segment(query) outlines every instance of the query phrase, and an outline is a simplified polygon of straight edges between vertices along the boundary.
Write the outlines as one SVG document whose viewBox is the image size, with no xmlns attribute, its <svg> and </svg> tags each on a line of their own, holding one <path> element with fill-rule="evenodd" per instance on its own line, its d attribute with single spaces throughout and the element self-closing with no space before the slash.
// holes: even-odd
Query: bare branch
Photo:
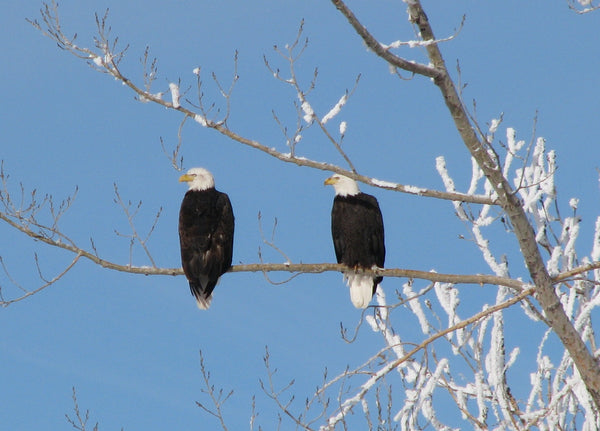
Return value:
<svg viewBox="0 0 600 431">
<path fill-rule="evenodd" d="M 117 235 L 125 237 L 130 239 L 130 257 L 129 266 L 132 266 L 133 251 L 133 247 L 136 242 L 141 246 L 152 265 L 156 269 L 156 265 L 146 244 L 154 230 L 162 212 L 162 206 L 158 211 L 152 224 L 146 236 L 143 239 L 138 233 L 134 223 L 134 219 L 142 205 L 141 201 L 132 209 L 132 204 L 131 200 L 126 203 L 123 201 L 118 191 L 117 183 L 113 184 L 116 197 L 114 201 L 120 205 L 126 216 L 132 233 L 130 234 L 123 234 L 116 231 Z"/>
<path fill-rule="evenodd" d="M 20 301 L 39 292 L 49 286 L 57 282 L 68 272 L 72 269 L 79 260 L 82 254 L 77 254 L 70 264 L 60 273 L 51 279 L 47 280 L 44 284 L 34 290 L 28 291 L 20 286 L 15 281 L 11 279 L 12 282 L 18 287 L 26 293 L 16 298 L 10 299 L 5 299 L 0 288 L 0 306 L 4 307 L 16 302 Z M 0 256 L 0 263 L 8 276 L 8 271 L 2 258 Z"/>
<path fill-rule="evenodd" d="M 431 67 L 424 64 L 406 60 L 391 53 L 387 47 L 380 43 L 360 22 L 351 10 L 346 5 L 342 0 L 331 0 L 335 7 L 343 14 L 354 29 L 360 35 L 367 46 L 388 63 L 393 66 L 410 72 L 432 78 L 438 77 L 441 73 L 435 67 Z"/>
<path fill-rule="evenodd" d="M 274 376 L 277 372 L 277 369 L 272 369 L 270 363 L 270 355 L 267 347 L 265 347 L 265 355 L 263 359 L 267 373 L 267 384 L 261 379 L 258 380 L 264 393 L 276 403 L 279 409 L 299 426 L 308 431 L 313 430 L 306 423 L 302 413 L 297 416 L 291 412 L 290 407 L 296 397 L 293 395 L 288 395 L 290 389 L 294 386 L 295 380 L 291 380 L 288 384 L 279 389 L 275 388 Z M 285 395 L 287 401 L 282 401 L 281 399 Z"/>
<path fill-rule="evenodd" d="M 233 393 L 233 389 L 226 394 L 224 394 L 223 389 L 216 389 L 214 385 L 210 381 L 210 372 L 206 369 L 202 352 L 200 350 L 200 366 L 205 388 L 201 391 L 209 396 L 214 407 L 214 409 L 196 401 L 197 406 L 203 409 L 204 411 L 217 418 L 223 430 L 227 431 L 228 429 L 225 423 L 223 414 L 222 407 L 231 396 Z"/>
<path fill-rule="evenodd" d="M 596 410 L 600 410 L 600 367 L 569 319 L 554 289 L 553 282 L 547 270 L 536 241 L 536 235 L 528 219 L 521 202 L 512 189 L 502 170 L 480 141 L 445 65 L 443 57 L 437 43 L 426 44 L 427 55 L 433 67 L 421 72 L 436 71 L 429 75 L 440 90 L 447 108 L 464 143 L 484 173 L 497 196 L 500 204 L 510 220 L 529 272 L 536 286 L 536 296 L 542 307 L 548 320 L 575 362 L 595 406 Z M 407 66 L 395 56 L 391 57 L 361 24 L 341 0 L 332 0 L 333 4 L 340 10 L 368 46 L 390 65 L 417 72 L 414 66 Z M 432 42 L 436 40 L 426 14 L 419 0 L 406 1 L 408 7 L 409 19 L 418 28 L 418 32 L 423 40 Z"/>
<path fill-rule="evenodd" d="M 74 405 L 74 409 L 75 417 L 71 418 L 68 414 L 64 414 L 68 423 L 72 425 L 73 428 L 79 431 L 88 431 L 87 423 L 89 419 L 89 410 L 86 410 L 84 414 L 80 411 L 75 389 L 73 386 L 72 391 L 72 397 Z M 93 427 L 92 431 L 98 431 L 98 422 Z"/>
</svg>

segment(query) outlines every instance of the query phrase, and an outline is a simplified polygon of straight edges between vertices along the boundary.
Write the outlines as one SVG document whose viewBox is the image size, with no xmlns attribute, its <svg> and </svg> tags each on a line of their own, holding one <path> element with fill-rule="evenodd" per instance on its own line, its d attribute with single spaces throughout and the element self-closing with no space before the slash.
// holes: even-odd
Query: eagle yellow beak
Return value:
<svg viewBox="0 0 600 431">
<path fill-rule="evenodd" d="M 337 178 L 336 178 L 332 176 L 332 177 L 327 178 L 324 182 L 324 185 L 333 185 L 337 183 Z"/>
<path fill-rule="evenodd" d="M 193 181 L 194 177 L 192 175 L 185 174 L 181 176 L 180 176 L 178 181 L 181 182 L 188 182 Z"/>
</svg>

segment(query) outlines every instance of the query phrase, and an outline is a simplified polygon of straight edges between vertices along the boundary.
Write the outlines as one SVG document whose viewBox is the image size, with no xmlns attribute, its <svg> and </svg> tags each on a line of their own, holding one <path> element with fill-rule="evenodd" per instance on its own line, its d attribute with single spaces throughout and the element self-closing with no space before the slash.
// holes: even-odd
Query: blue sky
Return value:
<svg viewBox="0 0 600 431">
<path fill-rule="evenodd" d="M 194 405 L 196 400 L 204 401 L 198 354 L 201 349 L 216 385 L 236 391 L 224 408 L 232 430 L 248 427 L 252 394 L 256 394 L 259 423 L 269 430 L 277 411 L 261 392 L 257 378 L 266 378 L 262 357 L 268 345 L 282 385 L 295 377 L 297 397 L 304 399 L 319 382 L 325 366 L 334 374 L 361 363 L 382 346 L 379 338 L 364 326 L 356 343 L 347 344 L 339 338 L 339 322 L 352 328 L 360 319 L 339 274 L 302 275 L 283 285 L 270 285 L 261 274 L 230 273 L 222 279 L 208 313 L 197 310 L 184 277 L 146 276 L 116 273 L 82 261 L 58 283 L 30 298 L 0 310 L 0 416 L 6 429 L 70 429 L 63 416 L 72 411 L 71 388 L 76 388 L 82 408 L 89 408 L 102 429 L 197 429 L 214 420 Z M 336 121 L 348 121 L 345 150 L 362 174 L 390 181 L 442 190 L 434 159 L 443 154 L 460 190 L 468 189 L 471 163 L 435 86 L 422 77 L 401 81 L 365 47 L 338 11 L 328 2 L 195 2 L 63 1 L 59 4 L 64 33 L 77 33 L 79 46 L 92 46 L 95 32 L 94 13 L 109 9 L 113 34 L 130 47 L 121 68 L 130 78 L 141 82 L 140 58 L 147 44 L 159 60 L 156 92 L 181 78 L 183 88 L 194 84 L 193 68 L 202 65 L 208 98 L 217 95 L 209 75 L 212 71 L 226 84 L 232 78 L 234 50 L 239 52 L 238 75 L 229 126 L 239 133 L 285 152 L 285 141 L 271 111 L 290 127 L 295 127 L 294 90 L 273 78 L 263 63 L 263 54 L 285 74 L 289 66 L 271 48 L 293 42 L 301 19 L 310 44 L 296 66 L 300 81 L 307 87 L 316 66 L 320 73 L 310 103 L 323 116 L 361 74 L 360 84 Z M 27 1 L 6 4 L 0 17 L 3 63 L 0 73 L 3 84 L 1 158 L 15 194 L 20 186 L 62 199 L 79 189 L 74 204 L 61 221 L 62 230 L 83 248 L 89 249 L 91 237 L 103 258 L 125 264 L 129 259 L 129 241 L 114 232 L 129 232 L 126 216 L 114 201 L 114 183 L 124 200 L 143 201 L 135 226 L 144 233 L 161 207 L 162 215 L 148 245 L 158 266 L 179 267 L 177 215 L 185 187 L 161 150 L 160 137 L 169 149 L 174 147 L 181 118 L 177 113 L 136 101 L 128 89 L 58 48 L 24 20 L 38 17 L 39 2 Z M 455 39 L 441 45 L 448 66 L 457 77 L 455 64 L 459 61 L 466 102 L 476 101 L 478 120 L 483 124 L 505 113 L 499 135 L 514 126 L 520 139 L 530 140 L 537 111 L 537 131 L 558 154 L 557 186 L 563 215 L 568 214 L 568 198 L 580 197 L 581 232 L 578 246 L 582 256 L 590 252 L 595 218 L 599 212 L 598 177 L 600 90 L 598 84 L 600 14 L 575 15 L 563 0 L 541 3 L 513 2 L 435 1 L 424 4 L 438 38 L 452 35 L 466 13 L 465 25 Z M 189 122 L 183 128 L 184 167 L 203 166 L 213 171 L 218 189 L 229 193 L 236 216 L 234 263 L 257 263 L 259 246 L 266 261 L 281 262 L 283 258 L 262 243 L 256 214 L 261 213 L 264 231 L 269 232 L 277 218 L 275 242 L 294 262 L 334 262 L 328 219 L 334 191 L 322 185 L 328 173 L 283 163 Z M 379 199 L 386 223 L 387 266 L 458 273 L 491 273 L 472 243 L 458 238 L 467 232 L 449 203 L 363 187 Z M 34 241 L 0 223 L 0 253 L 12 277 L 28 289 L 39 287 L 34 252 L 46 277 L 56 276 L 73 257 Z M 350 2 L 358 17 L 384 43 L 415 38 L 401 2 Z M 311 128 L 297 148 L 299 155 L 344 166 L 341 158 L 316 128 Z M 495 252 L 512 256 L 518 251 L 514 237 L 500 230 L 491 232 Z M 383 285 L 389 296 L 404 283 L 404 279 L 386 279 Z M 0 280 L 5 296 L 18 293 L 3 273 Z M 398 54 L 423 62 L 423 52 L 405 48 Z M 493 299 L 493 287 L 462 287 Z M 133 264 L 149 265 L 141 249 L 134 249 Z M 518 259 L 511 268 L 512 275 L 526 277 Z M 511 345 L 527 344 L 524 334 L 515 333 Z M 415 336 L 409 322 L 403 333 Z M 285 274 L 272 274 L 274 280 L 286 279 Z"/>
</svg>

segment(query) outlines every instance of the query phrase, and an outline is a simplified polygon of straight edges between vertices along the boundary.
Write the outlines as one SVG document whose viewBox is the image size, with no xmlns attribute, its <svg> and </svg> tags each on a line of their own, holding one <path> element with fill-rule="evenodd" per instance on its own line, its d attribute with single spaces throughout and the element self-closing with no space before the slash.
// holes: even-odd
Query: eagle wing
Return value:
<svg viewBox="0 0 600 431">
<path fill-rule="evenodd" d="M 227 271 L 230 267 L 232 262 L 233 250 L 234 229 L 235 221 L 231 203 L 227 194 L 221 193 L 218 198 L 216 206 L 219 217 L 213 236 L 213 247 L 216 254 L 219 255 L 219 276 Z"/>
<path fill-rule="evenodd" d="M 385 256 L 384 231 L 382 214 L 376 198 L 370 195 L 362 193 L 356 196 L 348 197 L 336 197 L 332 210 L 332 235 L 337 261 L 351 266 L 358 265 L 365 267 L 370 267 L 375 264 L 380 267 L 384 266 Z"/>
<path fill-rule="evenodd" d="M 386 250 L 385 249 L 383 217 L 378 202 L 375 197 L 365 194 L 366 200 L 371 208 L 366 213 L 364 223 L 364 227 L 365 239 L 371 254 L 375 259 L 375 263 L 379 268 L 384 266 Z"/>
<path fill-rule="evenodd" d="M 180 214 L 179 232 L 180 238 L 182 263 L 184 271 L 190 283 L 198 285 L 210 295 L 220 276 L 229 269 L 231 265 L 233 250 L 234 218 L 232 207 L 228 195 L 218 192 L 212 196 L 196 192 L 185 197 Z"/>
</svg>

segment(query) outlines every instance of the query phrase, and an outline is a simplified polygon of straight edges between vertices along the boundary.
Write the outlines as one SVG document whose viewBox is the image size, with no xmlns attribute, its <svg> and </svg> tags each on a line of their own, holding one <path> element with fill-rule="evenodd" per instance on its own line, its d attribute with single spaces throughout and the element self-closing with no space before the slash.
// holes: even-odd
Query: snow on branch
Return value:
<svg viewBox="0 0 600 431">
<path fill-rule="evenodd" d="M 519 302 L 534 292 L 535 289 L 530 287 L 514 297 L 489 307 L 474 315 L 432 335 L 402 356 L 391 360 L 387 362 L 377 370 L 369 375 L 356 391 L 341 402 L 337 412 L 329 417 L 325 425 L 321 426 L 321 431 L 333 430 L 351 411 L 355 406 L 359 404 L 379 381 L 406 362 L 415 360 L 415 355 L 420 351 L 431 348 L 433 342 L 451 333 L 482 321 L 487 317 Z M 407 390 L 404 405 L 395 416 L 393 420 L 400 423 L 401 429 L 418 429 L 418 415 L 423 415 L 428 421 L 438 423 L 437 429 L 447 429 L 438 419 L 431 403 L 433 391 L 441 386 L 449 389 L 444 376 L 448 371 L 449 362 L 442 357 L 437 363 L 436 368 L 430 372 L 426 367 L 420 367 L 420 371 L 413 375 L 416 379 L 414 383 L 414 389 Z M 473 396 L 476 391 L 470 390 L 471 395 L 466 396 Z M 455 387 L 452 391 L 459 389 Z M 384 337 L 388 336 L 383 333 Z"/>
<path fill-rule="evenodd" d="M 598 356 L 591 316 L 600 304 L 600 217 L 597 223 L 591 259 L 576 257 L 575 242 L 579 229 L 576 200 L 571 202 L 572 217 L 564 219 L 558 214 L 554 181 L 556 166 L 555 153 L 546 151 L 544 138 L 533 139 L 528 147 L 511 128 L 506 129 L 505 157 L 497 155 L 493 140 L 501 120 L 492 121 L 487 135 L 470 122 L 447 71 L 419 0 L 406 0 L 410 19 L 418 28 L 421 39 L 416 45 L 426 47 L 432 66 L 416 63 L 396 56 L 374 38 L 341 0 L 331 0 L 369 47 L 393 67 L 429 77 L 440 87 L 458 129 L 472 155 L 472 176 L 467 193 L 459 193 L 442 156 L 435 161 L 446 191 L 437 191 L 394 183 L 358 174 L 340 146 L 348 124 L 340 122 L 338 139 L 327 128 L 342 111 L 352 92 L 347 90 L 321 118 L 309 98 L 316 85 L 317 69 L 307 87 L 299 85 L 293 66 L 307 45 L 301 41 L 302 25 L 295 42 L 278 51 L 292 68 L 287 78 L 265 61 L 275 77 L 294 90 L 297 124 L 291 134 L 273 113 L 285 136 L 289 152 L 285 153 L 230 130 L 226 121 L 230 113 L 230 98 L 237 79 L 237 53 L 231 87 L 225 88 L 213 74 L 213 80 L 228 106 L 224 115 L 213 113 L 214 104 L 204 100 L 201 66 L 195 69 L 199 98 L 194 104 L 180 95 L 180 82 L 153 94 L 151 87 L 156 81 L 156 61 L 148 62 L 148 49 L 144 56 L 144 83 L 139 85 L 122 74 L 119 66 L 127 49 L 117 49 L 117 38 L 111 38 L 106 14 L 97 18 L 98 36 L 92 49 L 78 47 L 61 29 L 55 2 L 41 10 L 45 29 L 36 21 L 30 22 L 69 53 L 85 61 L 95 70 L 108 74 L 129 87 L 140 101 L 156 103 L 246 146 L 251 147 L 287 163 L 343 174 L 372 186 L 406 193 L 450 200 L 459 218 L 471 227 L 472 238 L 494 275 L 439 274 L 435 272 L 390 268 L 365 271 L 387 277 L 408 277 L 395 305 L 389 305 L 383 291 L 377 292 L 377 305 L 369 307 L 364 321 L 382 338 L 383 348 L 363 364 L 324 381 L 300 415 L 292 413 L 290 400 L 282 399 L 293 382 L 279 390 L 270 380 L 262 389 L 297 426 L 313 430 L 316 423 L 324 423 L 321 429 L 332 429 L 346 421 L 361 408 L 369 421 L 371 396 L 378 391 L 385 379 L 395 380 L 404 395 L 399 405 L 393 403 L 390 389 L 388 408 L 404 430 L 431 425 L 437 429 L 447 429 L 433 399 L 441 391 L 455 403 L 462 417 L 478 429 L 563 428 L 583 412 L 588 430 L 599 426 L 597 404 L 586 384 L 595 384 L 594 357 L 589 367 L 582 366 L 586 342 Z M 181 269 L 146 266 L 120 265 L 101 258 L 92 242 L 91 250 L 80 248 L 57 227 L 63 207 L 49 200 L 50 222 L 45 225 L 38 216 L 42 208 L 34 198 L 19 207 L 9 195 L 3 172 L 0 219 L 29 237 L 76 254 L 71 264 L 57 277 L 44 281 L 50 285 L 84 257 L 103 267 L 125 272 L 159 275 L 181 275 Z M 548 334 L 541 341 L 531 377 L 532 388 L 527 403 L 512 395 L 507 371 L 520 360 L 518 348 L 506 352 L 505 316 L 502 311 L 515 304 L 527 304 L 544 323 L 560 322 L 553 327 L 566 348 L 562 358 L 552 358 L 544 352 Z M 505 224 L 514 231 L 536 287 L 509 276 L 507 260 L 493 253 L 493 247 L 483 233 L 486 227 L 506 217 Z M 350 169 L 297 156 L 296 147 L 302 139 L 302 131 L 316 123 L 345 159 Z M 314 273 L 349 270 L 342 265 L 328 263 L 298 264 L 289 262 L 234 265 L 230 272 L 267 272 Z M 481 304 L 469 318 L 461 319 L 459 294 L 470 284 L 498 286 L 494 305 Z M 422 331 L 426 339 L 400 337 L 400 330 L 411 324 Z M 341 384 L 333 413 L 324 391 Z M 538 265 L 538 246 L 549 252 L 545 267 Z M 144 249 L 146 238 L 139 235 L 133 225 L 131 234 Z M 428 286 L 413 291 L 413 281 L 428 280 Z M 544 310 L 539 311 L 528 299 L 534 294 Z M 310 419 L 306 413 L 312 404 L 319 409 Z M 136 212 L 132 205 L 123 204 L 127 216 Z M 382 399 L 377 394 L 373 404 L 380 408 Z M 512 191 L 508 181 L 512 174 L 516 190 Z M 561 330 L 571 324 L 575 332 Z M 527 237 L 533 225 L 535 238 Z M 162 100 L 169 91 L 172 100 Z M 464 360 L 458 368 L 454 359 Z M 560 297 L 552 304 L 554 292 Z M 465 368 L 470 376 L 463 378 Z"/>
<path fill-rule="evenodd" d="M 466 15 L 463 15 L 461 22 L 453 35 L 445 38 L 432 40 L 420 40 L 402 41 L 398 40 L 393 42 L 389 44 L 381 44 L 382 48 L 386 50 L 399 48 L 403 46 L 406 46 L 410 48 L 422 47 L 426 47 L 430 45 L 437 44 L 444 42 L 450 41 L 457 37 L 464 25 L 466 19 Z"/>
<path fill-rule="evenodd" d="M 593 4 L 596 2 L 593 0 L 568 0 L 568 5 L 570 9 L 574 11 L 578 14 L 584 14 L 593 12 L 596 10 L 600 9 L 600 4 Z"/>
<path fill-rule="evenodd" d="M 300 84 L 297 75 L 295 66 L 301 57 L 308 44 L 307 38 L 300 44 L 301 37 L 303 32 L 303 22 L 302 20 L 295 41 L 291 44 L 285 44 L 285 51 L 276 45 L 273 50 L 289 64 L 289 77 L 283 77 L 279 69 L 272 66 L 265 55 L 263 59 L 266 67 L 276 79 L 293 88 L 300 104 L 298 111 L 298 123 L 305 122 L 302 126 L 298 126 L 293 137 L 287 137 L 287 127 L 282 127 L 292 154 L 295 155 L 295 148 L 302 138 L 302 131 L 316 123 L 336 150 L 340 154 L 352 171 L 356 172 L 354 165 L 342 148 L 342 141 L 345 135 L 346 124 L 339 126 L 340 135 L 339 140 L 335 138 L 326 127 L 326 123 L 337 116 L 357 87 L 360 79 L 360 74 L 356 79 L 354 87 L 351 91 L 346 90 L 344 94 L 333 107 L 330 111 L 320 118 L 309 100 L 310 93 L 315 90 L 318 72 L 315 67 L 313 76 L 308 88 L 303 88 Z M 274 114 L 277 123 L 281 125 L 278 117 Z"/>
<path fill-rule="evenodd" d="M 349 7 L 341 0 L 331 0 L 334 5 L 344 16 L 355 30 L 363 39 L 367 46 L 387 62 L 394 67 L 408 71 L 412 73 L 421 75 L 432 78 L 436 78 L 440 75 L 440 71 L 433 67 L 427 65 L 404 59 L 395 55 L 390 52 L 389 48 L 379 42 L 358 19 Z"/>
<path fill-rule="evenodd" d="M 41 10 L 44 27 L 36 20 L 28 21 L 66 51 L 92 64 L 96 70 L 109 74 L 132 90 L 141 101 L 154 103 L 169 109 L 173 109 L 194 120 L 204 127 L 210 128 L 239 143 L 263 152 L 281 161 L 320 170 L 342 174 L 369 185 L 394 191 L 433 198 L 483 204 L 496 204 L 493 200 L 486 196 L 461 193 L 450 193 L 374 179 L 351 170 L 343 169 L 336 165 L 296 156 L 293 150 L 288 154 L 249 138 L 245 137 L 228 128 L 226 121 L 230 113 L 230 96 L 238 79 L 237 70 L 237 52 L 234 61 L 235 68 L 231 86 L 225 91 L 214 75 L 213 77 L 226 100 L 227 110 L 222 119 L 210 119 L 211 110 L 204 102 L 202 89 L 201 68 L 193 69 L 198 83 L 198 105 L 182 104 L 180 98 L 175 98 L 175 103 L 163 100 L 162 96 L 167 90 L 153 94 L 148 84 L 155 81 L 157 76 L 156 61 L 152 61 L 148 70 L 148 49 L 144 52 L 145 87 L 136 85 L 132 80 L 122 74 L 119 65 L 126 51 L 112 51 L 117 44 L 118 38 L 111 39 L 106 14 L 97 20 L 98 26 L 97 51 L 79 46 L 74 43 L 75 38 L 67 36 L 63 32 L 58 14 L 58 5 L 53 2 Z M 102 61 L 100 67 L 90 59 L 110 54 L 111 59 L 109 63 Z M 319 123 L 331 142 L 337 142 L 327 130 L 320 120 Z M 288 145 L 296 145 L 299 134 L 298 130 Z M 340 126 L 340 131 L 346 131 L 346 125 Z M 304 48 L 301 48 L 299 56 Z"/>
<path fill-rule="evenodd" d="M 516 130 L 507 127 L 503 172 L 505 176 L 514 176 L 515 192 L 521 196 L 524 209 L 531 218 L 537 232 L 535 241 L 548 251 L 546 266 L 551 276 L 563 310 L 583 340 L 595 345 L 591 315 L 600 305 L 600 290 L 598 283 L 598 233 L 600 226 L 598 221 L 590 260 L 578 258 L 575 245 L 579 232 L 580 218 L 576 215 L 578 200 L 574 197 L 568 201 L 574 216 L 562 218 L 558 212 L 557 194 L 554 179 L 556 168 L 556 155 L 554 151 L 547 151 L 544 138 L 534 137 L 528 147 L 524 140 L 516 140 Z M 537 371 L 532 374 L 532 390 L 528 399 L 537 401 L 538 409 L 527 408 L 527 415 L 520 417 L 527 420 L 528 426 L 540 426 L 540 421 L 545 420 L 551 429 L 564 425 L 566 411 L 576 415 L 582 405 L 592 429 L 598 425 L 599 416 L 584 387 L 581 377 L 568 353 L 564 354 L 559 366 L 554 366 L 548 356 L 541 353 L 545 343 L 545 337 L 540 344 L 540 353 L 537 359 Z M 511 396 L 506 379 L 506 368 L 516 360 L 519 352 L 515 349 L 506 357 L 504 351 L 504 323 L 501 313 L 496 313 L 493 318 L 492 345 L 485 360 L 490 388 L 498 402 L 493 408 L 495 416 L 507 419 L 515 415 L 514 406 L 516 402 Z M 505 261 L 494 257 L 488 240 L 484 238 L 482 228 L 491 224 L 495 220 L 487 214 L 492 207 L 485 205 L 475 215 L 462 204 L 453 202 L 459 218 L 469 222 L 474 239 L 487 263 L 497 276 L 508 277 L 508 267 Z M 454 191 L 454 182 L 447 171 L 444 160 L 440 157 L 437 164 L 439 173 L 448 191 Z M 483 178 L 478 168 L 474 166 L 469 192 L 474 194 Z M 553 381 L 555 386 L 552 392 L 544 392 L 540 385 L 545 381 Z M 525 310 L 527 315 L 538 321 L 540 314 L 530 305 L 531 311 Z M 501 301 L 508 292 L 505 288 L 499 288 L 497 301 Z M 484 180 L 485 193 L 493 193 L 488 181 Z M 522 167 L 514 167 L 514 161 L 521 161 Z"/>
<path fill-rule="evenodd" d="M 328 122 L 328 121 L 332 119 L 340 113 L 341 109 L 346 103 L 348 99 L 348 93 L 347 91 L 334 106 L 321 120 L 322 124 L 324 124 Z"/>
</svg>

